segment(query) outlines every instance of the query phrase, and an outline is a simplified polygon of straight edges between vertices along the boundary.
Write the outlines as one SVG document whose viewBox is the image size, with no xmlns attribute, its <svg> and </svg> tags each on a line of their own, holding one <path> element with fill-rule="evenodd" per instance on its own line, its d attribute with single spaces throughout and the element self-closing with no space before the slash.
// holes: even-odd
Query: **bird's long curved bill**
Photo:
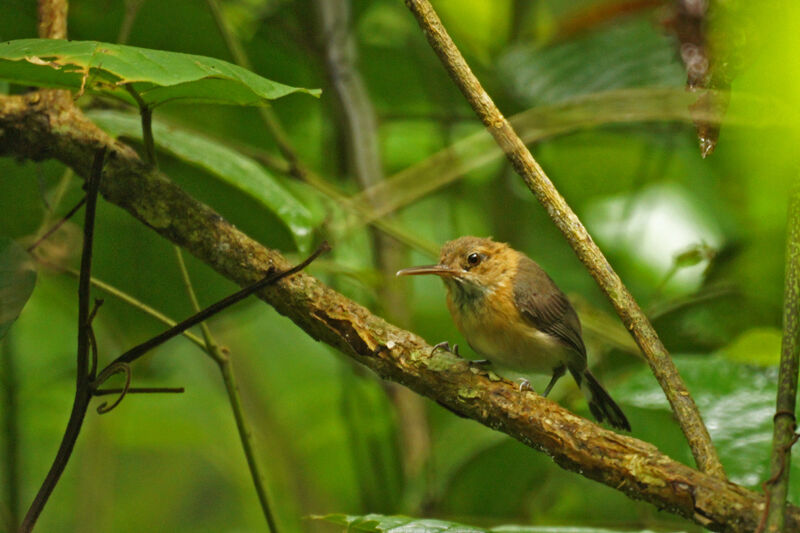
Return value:
<svg viewBox="0 0 800 533">
<path fill-rule="evenodd" d="M 459 274 L 458 271 L 443 265 L 425 265 L 423 266 L 419 266 L 402 269 L 396 273 L 396 276 L 432 274 L 442 276 L 455 276 Z"/>
</svg>

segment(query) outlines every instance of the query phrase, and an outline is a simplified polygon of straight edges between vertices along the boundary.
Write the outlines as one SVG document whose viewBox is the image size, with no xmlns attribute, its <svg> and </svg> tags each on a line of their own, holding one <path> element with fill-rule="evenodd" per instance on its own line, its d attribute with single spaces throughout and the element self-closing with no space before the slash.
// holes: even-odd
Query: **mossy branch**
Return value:
<svg viewBox="0 0 800 533">
<path fill-rule="evenodd" d="M 431 347 L 413 333 L 397 328 L 308 275 L 300 273 L 261 290 L 258 296 L 297 324 L 313 338 L 333 346 L 385 379 L 398 382 L 462 415 L 507 434 L 548 455 L 561 466 L 675 514 L 681 515 L 711 530 L 729 532 L 750 532 L 756 528 L 764 506 L 764 497 L 752 491 L 678 463 L 648 443 L 604 429 L 531 392 L 520 393 L 515 383 L 494 378 L 446 352 L 430 353 Z M 291 266 L 281 254 L 258 244 L 205 205 L 192 198 L 165 177 L 141 160 L 131 148 L 112 139 L 76 111 L 52 111 L 36 93 L 19 96 L 0 96 L 0 154 L 35 160 L 55 158 L 72 167 L 79 176 L 88 176 L 95 151 L 102 146 L 109 150 L 101 190 L 107 200 L 121 207 L 162 236 L 183 247 L 224 276 L 242 285 L 251 284 L 272 268 L 281 272 Z M 800 531 L 800 507 L 787 507 L 787 527 Z"/>
</svg>

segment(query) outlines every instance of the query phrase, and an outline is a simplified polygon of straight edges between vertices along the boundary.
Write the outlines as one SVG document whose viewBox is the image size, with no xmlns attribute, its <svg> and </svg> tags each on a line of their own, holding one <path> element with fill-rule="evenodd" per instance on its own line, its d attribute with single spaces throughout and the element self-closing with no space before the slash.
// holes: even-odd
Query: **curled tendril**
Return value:
<svg viewBox="0 0 800 533">
<path fill-rule="evenodd" d="M 118 406 L 129 390 L 131 381 L 131 368 L 126 362 L 116 362 L 105 368 L 93 383 L 93 390 L 97 390 L 102 384 L 115 374 L 120 373 L 125 373 L 125 383 L 117 399 L 110 405 L 106 402 L 104 402 L 98 406 L 97 411 L 100 414 L 105 414 L 112 410 Z"/>
</svg>

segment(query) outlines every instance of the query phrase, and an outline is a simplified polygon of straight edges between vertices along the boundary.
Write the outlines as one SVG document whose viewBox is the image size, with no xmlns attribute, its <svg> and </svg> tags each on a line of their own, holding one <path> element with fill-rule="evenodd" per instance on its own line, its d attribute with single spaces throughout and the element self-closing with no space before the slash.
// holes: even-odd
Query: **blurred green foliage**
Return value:
<svg viewBox="0 0 800 533">
<path fill-rule="evenodd" d="M 732 479 L 756 490 L 765 478 L 781 321 L 786 197 L 797 172 L 799 56 L 794 52 L 800 7 L 782 1 L 779 18 L 758 3 L 728 2 L 712 21 L 715 42 L 728 43 L 736 69 L 727 124 L 714 155 L 701 160 L 692 124 L 681 122 L 624 123 L 624 108 L 610 124 L 559 131 L 531 146 L 534 155 L 596 239 L 676 357 Z M 426 401 L 412 400 L 334 351 L 315 342 L 261 302 L 241 304 L 211 321 L 212 332 L 231 352 L 279 523 L 284 531 L 336 531 L 342 527 L 305 517 L 335 513 L 426 516 L 485 528 L 510 524 L 695 532 L 700 528 L 556 466 L 546 456 Z M 89 413 L 74 455 L 40 520 L 40 531 L 256 531 L 264 525 L 217 368 L 194 346 L 178 338 L 135 365 L 135 385 L 187 387 L 183 396 L 130 395 L 108 416 Z M 664 23 L 665 8 L 615 12 L 613 0 L 555 1 L 435 2 L 442 18 L 490 94 L 507 116 L 615 88 L 682 87 L 685 80 L 676 39 Z M 359 56 L 358 68 L 378 117 L 382 164 L 390 176 L 481 130 L 400 0 L 353 0 L 351 33 Z M 13 357 L 15 380 L 4 379 L 3 412 L 14 409 L 20 424 L 0 431 L 0 453 L 18 446 L 19 504 L 23 512 L 48 469 L 68 417 L 73 385 L 77 282 L 71 277 L 41 266 L 36 288 L 3 347 L 4 358 Z M 222 8 L 260 76 L 293 86 L 324 88 L 321 100 L 293 94 L 275 102 L 273 107 L 304 164 L 343 194 L 358 194 L 338 105 L 330 86 L 312 0 L 230 0 Z M 580 295 L 582 308 L 615 321 L 610 306 L 535 199 L 503 161 L 494 159 L 390 214 L 393 224 L 433 247 L 463 234 L 491 235 L 529 253 L 570 294 Z M 369 229 L 341 222 L 356 215 L 324 193 L 265 167 L 308 214 L 309 240 L 331 239 L 335 252 L 309 269 L 334 287 L 433 342 L 461 340 L 445 309 L 443 289 L 436 279 L 403 280 L 401 299 L 384 298 L 393 272 L 379 270 Z M 178 320 L 192 313 L 170 245 L 113 205 L 99 203 L 94 275 Z M 646 366 L 615 340 L 618 331 L 588 330 L 590 361 L 631 419 L 634 436 L 652 442 L 676 459 L 692 464 L 685 442 Z M 259 241 L 299 258 L 297 231 L 281 213 L 208 166 L 165 146 L 159 166 L 171 179 Z M 22 162 L 0 158 L 0 236 L 28 243 L 44 224 L 79 201 L 81 184 L 56 162 Z M 232 60 L 204 1 L 141 2 L 126 44 Z M 243 157 L 262 151 L 279 160 L 281 155 L 258 113 L 246 108 L 164 104 L 156 117 Z M 106 361 L 164 328 L 159 323 L 109 296 L 95 323 L 102 357 Z M 129 1 L 86 0 L 70 4 L 69 32 L 72 39 L 116 42 Z M 0 5 L 0 40 L 35 37 L 35 2 L 8 0 Z M 76 267 L 80 248 L 80 216 L 43 245 L 39 253 L 53 263 Z M 192 258 L 186 259 L 202 305 L 232 292 L 235 287 Z M 580 414 L 589 415 L 575 386 L 563 379 L 551 397 Z M 426 252 L 402 250 L 402 266 L 431 262 Z M 119 105 L 84 96 L 77 103 L 95 112 Z M 0 500 L 0 523 L 15 505 Z M 0 485 L 6 486 L 9 462 L 3 460 Z M 795 482 L 790 499 L 800 505 L 800 490 Z M 20 93 L 27 87 L 1 85 L 0 89 Z M 603 19 L 586 14 L 611 12 Z"/>
</svg>

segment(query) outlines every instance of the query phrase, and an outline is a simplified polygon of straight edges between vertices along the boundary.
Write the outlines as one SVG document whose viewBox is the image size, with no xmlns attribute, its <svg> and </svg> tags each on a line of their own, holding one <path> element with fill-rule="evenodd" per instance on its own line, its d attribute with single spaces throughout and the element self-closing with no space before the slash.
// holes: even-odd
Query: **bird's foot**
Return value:
<svg viewBox="0 0 800 533">
<path fill-rule="evenodd" d="M 528 380 L 524 378 L 518 378 L 519 384 L 519 388 L 520 392 L 527 391 L 531 391 L 535 392 L 533 388 Z"/>
<path fill-rule="evenodd" d="M 478 360 L 471 360 L 470 359 L 469 364 L 480 368 L 485 370 L 486 369 L 490 367 L 491 367 L 491 361 L 487 359 L 480 359 Z"/>
<path fill-rule="evenodd" d="M 452 349 L 448 341 L 443 341 L 433 346 L 430 353 L 431 357 L 438 349 L 442 349 L 448 352 L 452 353 L 457 356 L 460 357 L 459 349 L 457 344 L 452 344 Z"/>
</svg>

